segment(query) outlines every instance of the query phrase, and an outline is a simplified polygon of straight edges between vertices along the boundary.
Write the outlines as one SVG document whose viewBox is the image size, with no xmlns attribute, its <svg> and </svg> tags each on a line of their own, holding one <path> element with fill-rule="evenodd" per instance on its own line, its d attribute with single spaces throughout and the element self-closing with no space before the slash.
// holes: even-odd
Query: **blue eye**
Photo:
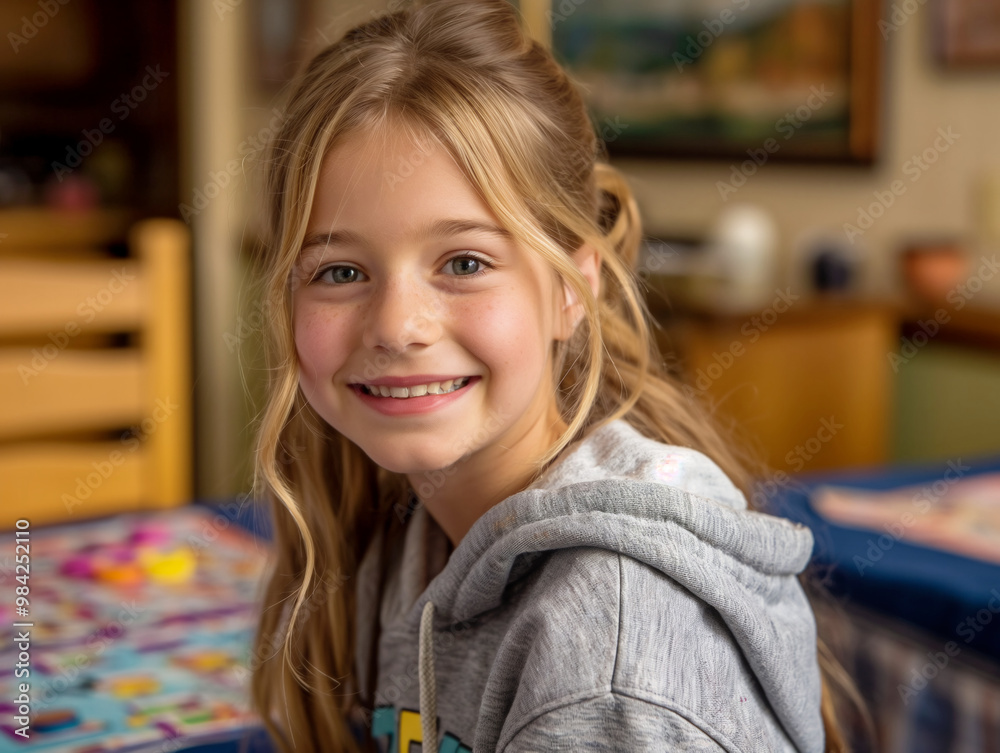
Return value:
<svg viewBox="0 0 1000 753">
<path fill-rule="evenodd" d="M 461 276 L 472 277 L 481 275 L 486 273 L 486 268 L 492 268 L 492 265 L 476 256 L 468 255 L 454 257 L 445 264 L 446 268 L 450 267 L 455 276 Z"/>
<path fill-rule="evenodd" d="M 454 272 L 459 275 L 464 275 L 475 274 L 479 269 L 480 261 L 471 257 L 459 257 L 451 260 L 451 267 Z"/>
<path fill-rule="evenodd" d="M 343 284 L 356 282 L 365 276 L 358 269 L 348 266 L 331 266 L 324 269 L 316 276 L 315 280 L 335 284 Z"/>
</svg>

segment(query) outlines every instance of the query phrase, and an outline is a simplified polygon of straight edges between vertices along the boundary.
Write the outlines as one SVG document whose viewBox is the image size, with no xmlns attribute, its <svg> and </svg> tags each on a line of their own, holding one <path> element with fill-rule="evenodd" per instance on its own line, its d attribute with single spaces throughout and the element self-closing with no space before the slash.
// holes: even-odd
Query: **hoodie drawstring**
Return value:
<svg viewBox="0 0 1000 753">
<path fill-rule="evenodd" d="M 433 638 L 433 623 L 434 605 L 429 599 L 425 604 L 422 612 L 419 631 L 419 649 L 418 662 L 419 684 L 419 699 L 422 734 L 422 752 L 427 753 L 437 753 L 436 692 L 434 669 Z"/>
</svg>

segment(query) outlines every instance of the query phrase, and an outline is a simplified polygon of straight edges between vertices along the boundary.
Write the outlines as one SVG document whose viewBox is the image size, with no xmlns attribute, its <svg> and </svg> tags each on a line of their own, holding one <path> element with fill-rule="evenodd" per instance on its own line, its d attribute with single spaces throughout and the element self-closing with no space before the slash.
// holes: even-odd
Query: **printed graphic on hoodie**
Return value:
<svg viewBox="0 0 1000 753">
<path fill-rule="evenodd" d="M 392 706 L 381 706 L 374 709 L 372 720 L 372 734 L 381 753 L 409 753 L 411 743 L 422 743 L 421 715 L 416 710 L 402 709 L 397 716 L 396 709 Z M 449 732 L 445 733 L 439 745 L 437 753 L 471 753 L 471 745 L 465 744 Z"/>
</svg>

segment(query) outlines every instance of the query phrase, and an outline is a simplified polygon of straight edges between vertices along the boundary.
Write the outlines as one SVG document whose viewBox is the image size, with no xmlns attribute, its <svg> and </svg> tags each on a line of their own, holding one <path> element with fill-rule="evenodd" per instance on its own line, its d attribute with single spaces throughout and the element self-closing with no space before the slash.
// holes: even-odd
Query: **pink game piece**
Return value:
<svg viewBox="0 0 1000 753">
<path fill-rule="evenodd" d="M 76 555 L 66 559 L 62 564 L 60 570 L 62 574 L 72 577 L 83 578 L 90 578 L 94 576 L 94 562 L 92 557 L 85 555 Z"/>
<path fill-rule="evenodd" d="M 130 537 L 131 543 L 135 544 L 156 545 L 169 543 L 172 537 L 170 529 L 164 525 L 153 522 L 137 524 Z"/>
</svg>

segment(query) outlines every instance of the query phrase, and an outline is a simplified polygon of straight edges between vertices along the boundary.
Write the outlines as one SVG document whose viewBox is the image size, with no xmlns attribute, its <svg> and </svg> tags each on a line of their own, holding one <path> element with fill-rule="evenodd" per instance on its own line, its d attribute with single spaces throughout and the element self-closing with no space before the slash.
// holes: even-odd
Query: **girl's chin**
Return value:
<svg viewBox="0 0 1000 753">
<path fill-rule="evenodd" d="M 424 456 L 418 457 L 387 454 L 383 451 L 368 454 L 369 458 L 382 468 L 390 472 L 414 477 L 439 479 L 441 481 L 454 473 L 453 465 L 462 459 L 460 455 L 437 456 L 431 457 Z"/>
</svg>

